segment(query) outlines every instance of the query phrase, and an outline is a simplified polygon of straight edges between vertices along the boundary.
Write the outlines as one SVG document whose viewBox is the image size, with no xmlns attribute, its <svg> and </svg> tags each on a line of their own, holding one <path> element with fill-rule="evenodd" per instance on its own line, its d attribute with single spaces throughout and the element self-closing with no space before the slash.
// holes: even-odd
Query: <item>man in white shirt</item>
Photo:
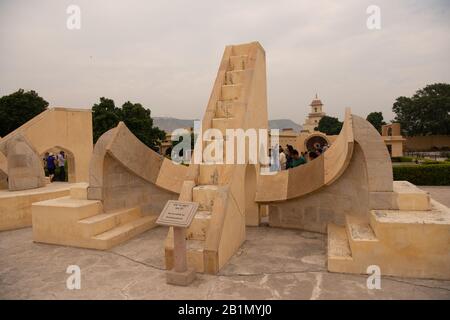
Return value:
<svg viewBox="0 0 450 320">
<path fill-rule="evenodd" d="M 286 163 L 287 161 L 286 156 L 282 147 L 280 145 L 279 148 L 279 158 L 280 166 L 280 170 L 285 170 L 286 168 Z"/>
</svg>

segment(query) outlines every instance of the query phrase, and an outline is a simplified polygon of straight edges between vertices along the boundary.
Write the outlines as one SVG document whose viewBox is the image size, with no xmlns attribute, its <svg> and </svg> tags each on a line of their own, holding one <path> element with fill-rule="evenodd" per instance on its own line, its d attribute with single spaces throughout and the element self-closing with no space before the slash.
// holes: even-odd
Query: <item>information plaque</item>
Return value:
<svg viewBox="0 0 450 320">
<path fill-rule="evenodd" d="M 162 211 L 156 222 L 158 224 L 168 226 L 185 228 L 189 227 L 197 211 L 198 207 L 198 203 L 194 202 L 183 201 L 169 200 Z"/>
</svg>

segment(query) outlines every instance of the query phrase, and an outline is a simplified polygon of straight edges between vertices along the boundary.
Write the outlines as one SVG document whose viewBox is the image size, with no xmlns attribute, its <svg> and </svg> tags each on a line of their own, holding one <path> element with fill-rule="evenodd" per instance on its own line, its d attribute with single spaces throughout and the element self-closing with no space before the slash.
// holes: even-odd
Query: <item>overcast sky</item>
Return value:
<svg viewBox="0 0 450 320">
<path fill-rule="evenodd" d="M 308 106 L 317 91 L 324 104 L 326 113 L 342 119 L 345 106 L 351 107 L 354 113 L 365 117 L 371 111 L 382 111 L 388 121 L 392 119 L 392 105 L 396 97 L 403 95 L 411 96 L 418 88 L 434 82 L 450 82 L 450 0 L 405 1 L 357 0 L 290 1 L 236 0 L 218 1 L 214 0 L 88 1 L 0 0 L 0 95 L 8 94 L 20 88 L 35 90 L 53 106 L 60 106 L 89 108 L 102 96 L 113 98 L 118 106 L 128 100 L 141 103 L 152 110 L 152 116 L 171 116 L 181 118 L 200 118 L 205 109 L 225 45 L 254 41 L 259 41 L 266 50 L 269 118 L 288 118 L 302 124 L 309 110 Z M 66 28 L 67 8 L 72 3 L 81 8 L 81 30 L 70 30 Z M 367 7 L 372 4 L 381 7 L 381 30 L 370 30 L 366 27 Z"/>
</svg>

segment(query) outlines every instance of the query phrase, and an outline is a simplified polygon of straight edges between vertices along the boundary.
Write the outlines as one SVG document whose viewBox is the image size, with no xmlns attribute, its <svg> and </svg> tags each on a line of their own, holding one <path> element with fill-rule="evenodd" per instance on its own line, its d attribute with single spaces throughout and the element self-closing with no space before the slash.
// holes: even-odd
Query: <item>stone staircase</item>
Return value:
<svg viewBox="0 0 450 320">
<path fill-rule="evenodd" d="M 225 139 L 226 133 L 226 129 L 236 128 L 237 121 L 236 117 L 242 112 L 238 109 L 241 105 L 243 89 L 244 71 L 247 64 L 248 55 L 239 55 L 237 56 L 230 56 L 230 60 L 229 68 L 232 70 L 225 72 L 225 83 L 221 88 L 221 96 L 216 105 L 215 114 L 212 120 L 212 128 L 220 130 L 224 139 L 220 142 L 223 146 L 223 160 L 218 162 L 210 161 L 199 165 L 198 185 L 194 187 L 192 193 L 193 197 L 193 201 L 199 203 L 199 209 L 186 233 L 188 256 L 188 263 L 195 268 L 197 272 L 205 272 L 203 251 L 205 247 L 206 235 L 210 225 L 214 203 L 220 191 L 225 192 L 224 186 L 230 183 L 230 179 L 233 172 L 233 166 L 224 164 L 226 157 Z"/>
<path fill-rule="evenodd" d="M 242 198 L 246 165 L 226 164 L 226 129 L 237 129 L 258 128 L 259 123 L 253 122 L 256 117 L 250 114 L 255 111 L 254 102 L 249 102 L 252 94 L 264 93 L 265 98 L 265 61 L 264 52 L 258 43 L 251 43 L 242 45 L 228 46 L 225 51 L 209 103 L 203 121 L 203 130 L 210 129 L 216 129 L 221 132 L 222 137 L 214 137 L 204 142 L 203 148 L 205 155 L 209 149 L 211 158 L 203 158 L 203 163 L 196 166 L 196 170 L 185 191 L 180 193 L 180 200 L 193 201 L 199 203 L 199 209 L 186 233 L 188 266 L 194 268 L 197 272 L 216 273 L 236 251 L 245 239 L 245 207 Z M 170 229 L 166 243 L 166 269 L 171 269 L 173 265 L 173 230 Z M 266 109 L 260 112 L 261 121 L 267 128 L 267 117 L 263 120 Z M 215 154 L 218 146 L 223 146 L 223 154 Z M 237 158 L 237 143 L 234 142 L 234 159 Z M 261 99 L 258 107 L 265 107 L 266 100 Z M 261 77 L 262 81 L 254 85 L 256 77 Z M 263 86 L 262 90 L 255 87 Z M 255 76 L 256 69 L 259 76 Z"/>
<path fill-rule="evenodd" d="M 101 201 L 97 200 L 87 200 L 87 184 L 80 186 L 78 185 L 71 189 L 70 196 L 39 202 L 33 203 L 32 207 L 33 231 L 33 241 L 40 242 L 59 244 L 78 247 L 105 250 L 124 242 L 139 234 L 156 226 L 155 222 L 157 217 L 153 215 L 143 215 L 139 207 L 130 208 L 109 212 L 104 212 Z"/>
<path fill-rule="evenodd" d="M 379 265 L 382 275 L 406 277 L 446 279 L 450 278 L 450 210 L 445 206 L 431 199 L 427 193 L 406 182 L 394 182 L 394 191 L 397 195 L 399 209 L 379 210 L 371 210 L 368 220 L 363 218 L 347 216 L 345 226 L 338 226 L 332 223 L 328 227 L 328 270 L 334 272 L 365 274 L 369 265 Z"/>
</svg>

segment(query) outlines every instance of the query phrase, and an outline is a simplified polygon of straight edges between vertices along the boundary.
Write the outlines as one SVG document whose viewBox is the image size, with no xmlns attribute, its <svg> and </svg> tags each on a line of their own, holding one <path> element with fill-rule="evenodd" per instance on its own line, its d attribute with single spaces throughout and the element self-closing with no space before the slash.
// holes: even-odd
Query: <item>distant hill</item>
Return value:
<svg viewBox="0 0 450 320">
<path fill-rule="evenodd" d="M 153 117 L 154 123 L 154 125 L 158 127 L 168 133 L 169 133 L 179 128 L 188 128 L 193 127 L 194 123 L 194 120 L 184 119 L 180 119 L 168 117 Z"/>
<path fill-rule="evenodd" d="M 180 119 L 169 117 L 153 117 L 154 125 L 167 132 L 171 132 L 179 128 L 186 128 L 193 127 L 194 120 L 186 119 Z M 295 132 L 300 132 L 302 127 L 298 124 L 289 119 L 278 119 L 274 120 L 269 120 L 269 129 L 277 129 L 292 128 Z"/>
</svg>

